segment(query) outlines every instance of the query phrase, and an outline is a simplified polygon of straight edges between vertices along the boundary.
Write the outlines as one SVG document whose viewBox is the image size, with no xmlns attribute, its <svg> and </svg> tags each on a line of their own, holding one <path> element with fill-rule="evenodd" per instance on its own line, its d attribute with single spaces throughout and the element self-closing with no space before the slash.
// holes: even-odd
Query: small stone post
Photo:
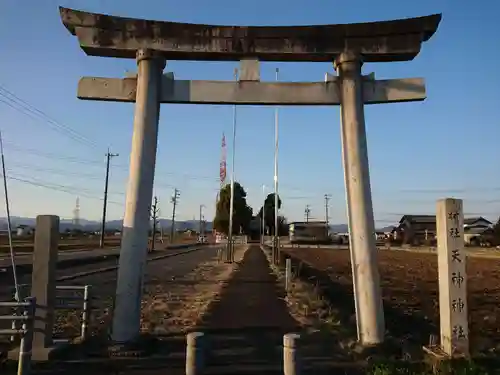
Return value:
<svg viewBox="0 0 500 375">
<path fill-rule="evenodd" d="M 285 269 L 285 289 L 287 292 L 289 291 L 292 277 L 292 271 L 291 262 L 291 258 L 286 258 Z"/>
<path fill-rule="evenodd" d="M 284 335 L 283 340 L 283 363 L 284 375 L 301 375 L 300 351 L 299 353 L 300 345 L 300 334 L 296 333 L 289 333 Z"/>
<path fill-rule="evenodd" d="M 439 297 L 441 340 L 441 347 L 444 352 L 451 357 L 464 356 L 468 357 L 469 351 L 467 299 L 466 255 L 464 249 L 464 234 L 463 201 L 459 199 L 446 198 L 438 201 L 436 223 L 437 227 L 439 287 Z"/>
<path fill-rule="evenodd" d="M 203 332 L 192 332 L 187 335 L 186 360 L 186 375 L 199 375 L 203 372 L 205 363 L 205 336 Z"/>
<path fill-rule="evenodd" d="M 34 324 L 33 349 L 36 351 L 50 348 L 53 344 L 52 336 L 54 321 L 54 312 L 56 288 L 56 268 L 58 256 L 59 228 L 59 217 L 51 215 L 41 215 L 36 217 L 36 228 L 34 242 L 34 249 L 32 267 L 32 278 L 31 297 L 35 298 L 37 306 L 36 305 Z"/>
</svg>

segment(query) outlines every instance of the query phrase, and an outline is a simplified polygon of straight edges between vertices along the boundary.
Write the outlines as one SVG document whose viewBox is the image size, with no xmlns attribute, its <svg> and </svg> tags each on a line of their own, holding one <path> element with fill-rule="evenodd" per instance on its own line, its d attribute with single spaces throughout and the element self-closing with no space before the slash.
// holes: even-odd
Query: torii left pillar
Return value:
<svg viewBox="0 0 500 375">
<path fill-rule="evenodd" d="M 123 226 L 115 304 L 113 319 L 112 340 L 117 343 L 133 342 L 139 335 L 140 331 L 140 320 L 144 265 L 146 261 L 150 210 L 152 198 L 157 147 L 162 73 L 165 66 L 165 60 L 157 57 L 149 50 L 138 50 L 136 56 L 138 68 L 136 99 L 129 176 L 126 197 L 126 205 Z"/>
<path fill-rule="evenodd" d="M 334 63 L 339 75 L 339 84 L 341 100 L 341 128 L 342 152 L 347 202 L 347 208 L 349 228 L 349 247 L 351 251 L 351 260 L 353 272 L 353 282 L 358 333 L 358 339 L 365 345 L 374 345 L 381 344 L 384 340 L 385 324 L 378 267 L 378 257 L 374 234 L 375 230 L 370 181 L 367 144 L 364 113 L 363 80 L 361 72 L 362 56 L 356 52 L 346 51 L 339 55 Z"/>
</svg>

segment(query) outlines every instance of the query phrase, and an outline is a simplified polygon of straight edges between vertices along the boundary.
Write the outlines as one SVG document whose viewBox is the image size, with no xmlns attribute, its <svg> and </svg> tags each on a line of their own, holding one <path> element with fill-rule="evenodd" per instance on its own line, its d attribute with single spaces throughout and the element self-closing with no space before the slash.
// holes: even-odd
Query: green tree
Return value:
<svg viewBox="0 0 500 375">
<path fill-rule="evenodd" d="M 248 206 L 246 199 L 247 194 L 243 187 L 238 182 L 234 182 L 234 187 L 233 225 L 232 230 L 233 234 L 239 234 L 240 230 L 245 234 L 249 233 L 251 223 L 253 214 L 252 208 Z M 216 214 L 214 219 L 213 226 L 216 231 L 227 235 L 229 231 L 229 220 L 231 189 L 231 185 L 228 184 L 221 189 L 216 207 Z"/>
<path fill-rule="evenodd" d="M 493 225 L 492 229 L 493 229 L 491 237 L 492 241 L 494 245 L 500 245 L 500 218 L 499 218 L 496 224 Z"/>
<path fill-rule="evenodd" d="M 275 194 L 271 192 L 266 198 L 264 202 L 264 206 L 260 208 L 258 216 L 262 222 L 263 208 L 264 208 L 264 213 L 265 217 L 264 219 L 265 225 L 270 234 L 274 234 L 275 232 Z M 278 209 L 281 209 L 282 201 L 278 194 Z M 280 216 L 277 217 L 279 222 L 278 226 L 280 229 L 280 234 L 282 233 L 280 224 L 284 218 L 280 219 Z"/>
</svg>

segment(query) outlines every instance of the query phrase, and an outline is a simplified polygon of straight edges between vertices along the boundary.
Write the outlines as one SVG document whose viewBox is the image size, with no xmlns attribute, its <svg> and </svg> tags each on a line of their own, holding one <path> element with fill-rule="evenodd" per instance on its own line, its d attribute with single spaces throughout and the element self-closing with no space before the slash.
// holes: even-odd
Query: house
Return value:
<svg viewBox="0 0 500 375">
<path fill-rule="evenodd" d="M 489 234 L 492 230 L 493 224 L 488 220 L 482 217 L 473 217 L 464 219 L 464 242 L 467 244 L 472 244 L 476 242 L 481 236 Z"/>
<path fill-rule="evenodd" d="M 493 223 L 486 219 L 482 217 L 474 217 L 470 218 L 465 218 L 464 221 L 464 228 L 480 228 L 487 229 L 492 227 Z"/>
<path fill-rule="evenodd" d="M 289 237 L 291 243 L 297 242 L 312 243 L 323 242 L 327 242 L 330 240 L 328 224 L 324 221 L 309 221 L 307 222 L 293 222 L 289 224 Z"/>
<path fill-rule="evenodd" d="M 398 227 L 394 229 L 394 235 L 395 239 L 399 239 L 408 244 L 417 244 L 432 240 L 436 238 L 436 219 L 435 215 L 405 215 L 400 219 Z"/>
<path fill-rule="evenodd" d="M 16 228 L 16 235 L 19 236 L 27 236 L 33 234 L 33 228 L 27 225 L 18 225 Z"/>
<path fill-rule="evenodd" d="M 401 219 L 398 227 L 394 229 L 393 234 L 395 239 L 399 239 L 408 244 L 419 244 L 425 242 L 434 240 L 436 237 L 436 217 L 433 215 L 404 215 Z M 482 217 L 464 218 L 464 241 L 467 245 L 475 238 L 480 236 L 488 231 L 492 229 L 492 223 L 488 220 Z"/>
</svg>

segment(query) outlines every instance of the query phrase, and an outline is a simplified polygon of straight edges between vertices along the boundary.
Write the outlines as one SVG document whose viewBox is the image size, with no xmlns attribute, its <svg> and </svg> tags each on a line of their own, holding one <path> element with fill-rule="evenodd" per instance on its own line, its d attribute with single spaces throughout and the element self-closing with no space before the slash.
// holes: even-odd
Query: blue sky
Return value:
<svg viewBox="0 0 500 375">
<path fill-rule="evenodd" d="M 110 187 L 109 219 L 122 218 L 133 118 L 133 105 L 79 101 L 76 97 L 77 81 L 82 76 L 123 77 L 126 71 L 135 71 L 135 61 L 86 56 L 60 22 L 58 5 L 91 11 L 140 18 L 197 23 L 254 25 L 328 24 L 384 20 L 443 13 L 443 20 L 435 36 L 423 46 L 421 54 L 412 62 L 364 65 L 364 73 L 375 72 L 378 78 L 426 77 L 428 100 L 419 103 L 391 104 L 365 107 L 375 216 L 379 226 L 394 223 L 404 213 L 434 213 L 436 199 L 448 196 L 463 198 L 467 215 L 482 215 L 496 219 L 500 213 L 500 174 L 498 170 L 500 125 L 498 121 L 500 37 L 496 18 L 500 10 L 500 2 L 483 2 L 481 7 L 464 0 L 381 1 L 359 0 L 344 1 L 296 0 L 211 1 L 173 0 L 114 1 L 108 0 L 21 1 L 5 0 L 0 3 L 0 44 L 3 48 L 0 63 L 0 85 L 31 105 L 31 110 L 14 110 L 20 103 L 0 89 L 0 125 L 5 141 L 6 162 L 9 175 L 18 180 L 8 180 L 12 214 L 26 216 L 49 213 L 71 218 L 76 198 L 80 197 L 81 217 L 97 220 L 101 215 L 105 152 L 108 146 L 120 156 L 113 159 Z M 213 106 L 162 105 L 154 192 L 160 197 L 161 215 L 169 218 L 172 206 L 169 200 L 175 186 L 181 190 L 178 212 L 182 220 L 197 217 L 199 204 L 206 204 L 205 216 L 212 219 L 218 182 L 221 133 L 225 132 L 228 139 L 228 175 L 231 167 L 231 146 L 232 106 Z M 310 204 L 313 218 L 323 219 L 325 193 L 333 195 L 330 203 L 331 223 L 345 223 L 345 203 L 340 144 L 338 107 L 304 108 L 280 108 L 280 153 L 279 174 L 285 215 L 291 220 L 303 220 L 305 204 Z M 268 107 L 238 107 L 236 177 L 247 189 L 250 203 L 257 212 L 262 200 L 262 185 L 273 186 L 274 111 Z M 334 71 L 330 63 L 263 63 L 262 79 L 273 80 L 275 67 L 280 67 L 280 80 L 322 81 L 325 73 Z M 231 80 L 236 63 L 172 62 L 166 67 L 180 79 L 210 79 Z M 33 107 L 48 115 L 49 119 L 33 112 Z"/>
</svg>

